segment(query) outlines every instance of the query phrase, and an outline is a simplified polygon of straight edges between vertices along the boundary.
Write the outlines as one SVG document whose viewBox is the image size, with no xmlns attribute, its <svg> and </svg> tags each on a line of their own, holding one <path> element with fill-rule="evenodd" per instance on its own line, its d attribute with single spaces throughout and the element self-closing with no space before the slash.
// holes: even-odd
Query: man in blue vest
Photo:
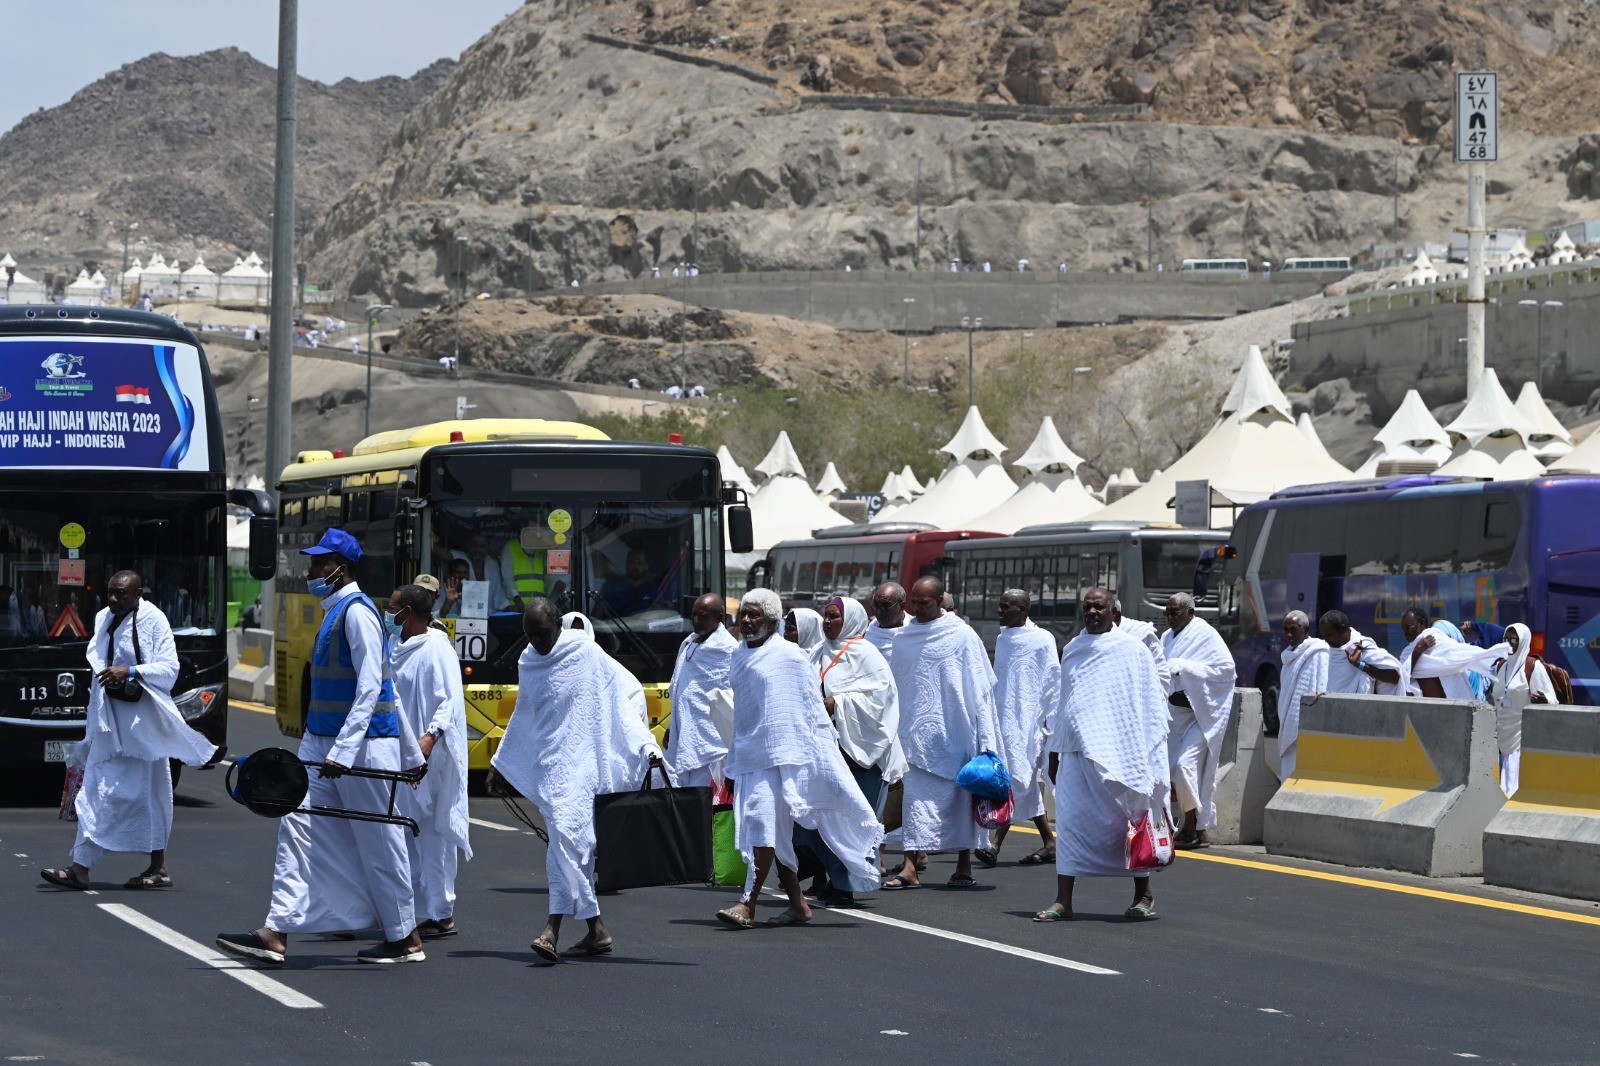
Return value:
<svg viewBox="0 0 1600 1066">
<path fill-rule="evenodd" d="M 329 529 L 318 544 L 307 549 L 307 589 L 321 600 L 324 616 L 312 653 L 310 702 L 299 753 L 302 760 L 322 765 L 311 777 L 305 805 L 381 812 L 388 808 L 389 783 L 345 775 L 352 766 L 399 771 L 425 763 L 416 741 L 402 726 L 395 706 L 383 616 L 355 582 L 352 573 L 364 553 L 354 537 L 341 529 Z M 281 964 L 286 957 L 288 932 L 327 933 L 382 929 L 384 942 L 356 953 L 363 963 L 421 962 L 425 957 L 416 927 L 407 842 L 401 826 L 292 813 L 281 820 L 271 903 L 265 926 L 249 933 L 220 935 L 215 942 L 222 951 L 254 961 Z"/>
</svg>

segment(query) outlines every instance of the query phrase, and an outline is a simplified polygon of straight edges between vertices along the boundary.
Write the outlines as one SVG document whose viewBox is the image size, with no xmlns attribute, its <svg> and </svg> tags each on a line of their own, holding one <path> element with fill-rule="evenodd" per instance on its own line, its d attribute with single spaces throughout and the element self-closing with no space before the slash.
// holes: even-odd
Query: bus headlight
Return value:
<svg viewBox="0 0 1600 1066">
<path fill-rule="evenodd" d="M 192 721 L 206 714 L 220 693 L 221 684 L 193 689 L 175 698 L 174 703 L 185 721 Z"/>
</svg>

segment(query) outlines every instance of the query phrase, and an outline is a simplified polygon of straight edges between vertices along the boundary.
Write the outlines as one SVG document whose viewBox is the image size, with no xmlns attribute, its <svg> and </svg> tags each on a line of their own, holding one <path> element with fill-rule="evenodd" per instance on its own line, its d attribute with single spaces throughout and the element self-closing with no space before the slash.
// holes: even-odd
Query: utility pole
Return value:
<svg viewBox="0 0 1600 1066">
<path fill-rule="evenodd" d="M 913 271 L 920 271 L 921 228 L 921 210 L 922 206 L 921 187 L 922 161 L 919 155 L 916 160 L 915 201 L 916 206 L 915 219 L 914 254 Z"/>
<path fill-rule="evenodd" d="M 124 234 L 121 272 L 118 289 L 118 306 L 126 305 L 125 276 L 129 266 L 129 247 L 131 232 L 139 228 L 139 222 L 131 222 L 126 224 Z"/>
<path fill-rule="evenodd" d="M 915 297 L 906 297 L 902 299 L 904 310 L 903 335 L 903 387 L 909 390 L 909 317 L 911 310 L 911 305 L 915 303 Z"/>
<path fill-rule="evenodd" d="M 463 250 L 466 242 L 464 237 L 457 237 L 455 241 L 456 261 L 456 283 L 457 291 L 454 312 L 454 337 L 452 357 L 454 367 L 459 368 L 460 332 L 460 313 L 461 305 L 464 299 L 464 279 L 462 271 L 462 260 Z"/>
<path fill-rule="evenodd" d="M 295 281 L 294 228 L 298 0 L 279 0 L 276 145 L 272 247 L 265 479 L 269 492 L 275 488 L 277 478 L 288 464 L 292 438 L 292 365 L 294 285 Z M 264 615 L 275 628 L 274 581 L 263 586 L 262 597 Z"/>
<path fill-rule="evenodd" d="M 1146 192 L 1147 220 L 1147 255 L 1145 268 L 1147 272 L 1154 269 L 1153 248 L 1153 159 L 1147 152 Z"/>
<path fill-rule="evenodd" d="M 370 418 L 372 402 L 372 376 L 374 343 L 373 338 L 374 327 L 380 314 L 391 309 L 389 304 L 373 304 L 366 308 L 368 331 L 368 342 L 366 356 L 366 389 L 363 436 L 370 436 Z"/>
<path fill-rule="evenodd" d="M 534 230 L 535 224 L 535 211 L 533 206 L 530 202 L 528 246 L 528 274 L 527 295 L 531 297 L 534 290 L 534 247 L 535 235 Z"/>
<path fill-rule="evenodd" d="M 973 331 L 981 326 L 984 319 L 980 316 L 976 317 L 962 316 L 961 323 L 967 331 L 968 346 L 969 394 L 969 408 L 975 406 L 974 359 L 973 338 Z"/>
</svg>

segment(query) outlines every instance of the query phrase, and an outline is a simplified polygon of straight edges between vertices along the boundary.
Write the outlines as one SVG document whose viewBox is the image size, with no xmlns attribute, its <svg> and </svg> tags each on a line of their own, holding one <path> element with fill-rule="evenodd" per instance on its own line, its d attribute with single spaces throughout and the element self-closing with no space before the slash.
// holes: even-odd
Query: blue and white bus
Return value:
<svg viewBox="0 0 1600 1066">
<path fill-rule="evenodd" d="M 1242 510 L 1226 546 L 1202 563 L 1196 585 L 1207 584 L 1219 594 L 1216 624 L 1233 650 L 1241 683 L 1275 691 L 1282 648 L 1281 622 L 1288 610 L 1301 609 L 1314 619 L 1331 608 L 1345 612 L 1356 629 L 1393 651 L 1404 646 L 1399 617 L 1409 606 L 1455 622 L 1525 623 L 1531 629 L 1533 652 L 1571 672 L 1577 702 L 1600 703 L 1600 477 L 1571 475 L 1512 482 L 1490 482 L 1420 475 L 1377 480 L 1296 487 Z"/>
</svg>

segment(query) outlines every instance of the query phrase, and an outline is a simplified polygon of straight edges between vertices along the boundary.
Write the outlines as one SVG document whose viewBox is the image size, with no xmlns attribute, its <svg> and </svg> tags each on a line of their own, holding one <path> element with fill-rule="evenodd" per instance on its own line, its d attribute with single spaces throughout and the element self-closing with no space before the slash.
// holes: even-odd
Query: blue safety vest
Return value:
<svg viewBox="0 0 1600 1066">
<path fill-rule="evenodd" d="M 378 616 L 376 605 L 363 593 L 358 592 L 344 598 L 325 615 L 312 651 L 310 704 L 306 719 L 306 732 L 318 736 L 338 736 L 341 732 L 357 693 L 357 676 L 350 646 L 344 632 L 344 615 L 351 605 L 358 603 Z M 367 737 L 393 738 L 401 735 L 388 656 L 387 633 L 382 633 L 383 647 L 381 659 L 382 680 L 379 695 L 366 733 Z"/>
</svg>

